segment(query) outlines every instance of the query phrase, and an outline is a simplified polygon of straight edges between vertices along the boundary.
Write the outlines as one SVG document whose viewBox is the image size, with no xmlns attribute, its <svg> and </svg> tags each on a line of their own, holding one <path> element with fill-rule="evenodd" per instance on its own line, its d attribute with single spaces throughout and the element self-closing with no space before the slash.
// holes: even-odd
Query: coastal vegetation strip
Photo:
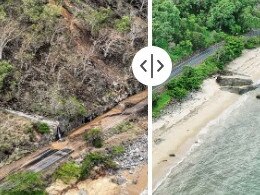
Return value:
<svg viewBox="0 0 260 195">
<path fill-rule="evenodd" d="M 158 117 L 163 109 L 173 100 L 182 101 L 190 93 L 188 92 L 199 90 L 203 80 L 215 74 L 224 70 L 225 66 L 234 59 L 238 57 L 242 54 L 243 49 L 250 49 L 260 46 L 260 37 L 256 37 L 247 39 L 240 37 L 227 37 L 225 41 L 225 46 L 221 49 L 214 55 L 210 57 L 197 67 L 185 67 L 183 72 L 178 77 L 171 79 L 166 85 L 166 90 L 162 93 L 154 92 L 153 97 L 153 117 Z"/>
<path fill-rule="evenodd" d="M 234 2 L 230 2 L 225 0 L 207 1 L 203 3 L 194 1 L 186 0 L 181 2 L 165 0 L 156 0 L 153 4 L 153 44 L 167 50 L 174 64 L 184 60 L 191 55 L 200 51 L 216 43 L 224 41 L 224 46 L 218 49 L 217 53 L 210 57 L 195 68 L 189 67 L 184 68 L 180 76 L 174 78 L 167 83 L 166 88 L 162 93 L 153 93 L 153 117 L 158 117 L 163 109 L 173 100 L 182 101 L 188 95 L 190 91 L 198 90 L 204 79 L 224 69 L 226 65 L 235 58 L 241 55 L 243 48 L 251 49 L 260 45 L 260 37 L 242 37 L 241 35 L 253 28 L 259 28 L 260 21 L 259 10 L 254 6 L 258 2 L 253 0 L 246 2 L 238 0 Z"/>
</svg>

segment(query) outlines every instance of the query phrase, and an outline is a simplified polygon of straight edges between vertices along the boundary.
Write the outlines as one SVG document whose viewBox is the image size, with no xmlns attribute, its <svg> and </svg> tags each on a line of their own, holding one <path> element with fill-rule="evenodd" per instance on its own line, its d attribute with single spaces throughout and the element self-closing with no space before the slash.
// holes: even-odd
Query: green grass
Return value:
<svg viewBox="0 0 260 195">
<path fill-rule="evenodd" d="M 158 117 L 160 114 L 161 110 L 163 110 L 170 102 L 172 98 L 171 97 L 168 93 L 167 91 L 163 92 L 162 94 L 158 95 L 158 99 L 154 105 L 153 103 L 153 117 Z"/>
<path fill-rule="evenodd" d="M 51 130 L 50 129 L 49 125 L 47 123 L 41 122 L 35 122 L 37 123 L 33 123 L 33 127 L 37 132 L 42 134 L 46 134 L 50 133 Z"/>
<path fill-rule="evenodd" d="M 124 146 L 120 145 L 116 146 L 115 145 L 112 149 L 111 155 L 114 157 L 119 156 L 125 153 L 125 149 Z"/>
<path fill-rule="evenodd" d="M 119 134 L 125 132 L 129 131 L 128 130 L 133 128 L 133 124 L 131 122 L 127 121 L 125 122 L 123 122 L 117 125 L 116 127 L 112 128 L 112 132 L 115 134 Z"/>
</svg>

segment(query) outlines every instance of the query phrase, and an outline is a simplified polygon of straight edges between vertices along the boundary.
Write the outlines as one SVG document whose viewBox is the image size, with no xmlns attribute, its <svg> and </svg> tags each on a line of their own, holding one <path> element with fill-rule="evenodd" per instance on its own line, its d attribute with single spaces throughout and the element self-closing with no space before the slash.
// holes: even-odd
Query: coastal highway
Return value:
<svg viewBox="0 0 260 195">
<path fill-rule="evenodd" d="M 221 42 L 214 45 L 199 53 L 194 55 L 188 59 L 182 62 L 175 65 L 174 66 L 172 70 L 171 74 L 167 80 L 162 84 L 153 88 L 153 91 L 158 91 L 158 90 L 163 88 L 163 87 L 168 81 L 177 76 L 182 72 L 185 66 L 189 66 L 193 67 L 199 65 L 209 57 L 215 54 L 218 50 L 224 46 L 224 42 Z M 260 36 L 260 29 L 255 29 L 257 30 L 253 30 L 244 35 L 246 37 Z"/>
<path fill-rule="evenodd" d="M 198 65 L 200 64 L 210 56 L 214 55 L 219 49 L 219 48 L 223 47 L 224 43 L 225 42 L 221 42 L 221 43 L 216 44 L 199 53 L 195 55 L 194 55 L 188 59 L 174 66 L 170 75 L 168 79 L 162 84 L 155 87 L 153 87 L 153 91 L 158 91 L 163 88 L 166 83 L 173 78 L 177 76 L 183 71 L 184 67 L 189 66 L 193 67 Z"/>
<path fill-rule="evenodd" d="M 61 142 L 52 142 L 47 146 L 40 149 L 32 153 L 27 155 L 22 158 L 7 165 L 0 167 L 0 182 L 9 174 L 25 170 L 30 170 L 36 172 L 42 172 L 44 173 L 48 170 L 54 165 L 57 165 L 66 160 L 69 156 L 72 158 L 78 158 L 81 154 L 82 150 L 87 147 L 84 139 L 82 139 L 84 133 L 88 130 L 98 126 L 105 130 L 112 127 L 117 125 L 132 116 L 144 111 L 147 107 L 147 91 L 144 91 L 132 96 L 131 96 L 120 102 L 121 103 L 109 111 L 89 122 L 71 131 L 69 135 Z"/>
<path fill-rule="evenodd" d="M 38 172 L 42 171 L 46 169 L 57 162 L 59 162 L 73 152 L 71 149 L 70 149 L 64 148 L 66 149 L 59 150 L 55 150 L 49 149 L 45 152 L 41 154 L 34 159 L 29 163 L 29 167 L 26 169 L 30 171 Z"/>
</svg>

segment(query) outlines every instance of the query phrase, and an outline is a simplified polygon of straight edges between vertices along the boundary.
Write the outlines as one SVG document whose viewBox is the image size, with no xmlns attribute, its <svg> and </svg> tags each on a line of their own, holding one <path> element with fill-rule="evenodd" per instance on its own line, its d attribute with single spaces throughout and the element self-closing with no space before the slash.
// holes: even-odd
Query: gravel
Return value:
<svg viewBox="0 0 260 195">
<path fill-rule="evenodd" d="M 130 170 L 130 172 L 137 166 L 141 164 L 147 163 L 148 147 L 147 140 L 147 136 L 146 134 L 134 140 L 129 143 L 124 144 L 127 145 L 125 149 L 125 153 L 122 155 L 116 158 L 115 160 L 119 165 L 120 168 Z"/>
</svg>

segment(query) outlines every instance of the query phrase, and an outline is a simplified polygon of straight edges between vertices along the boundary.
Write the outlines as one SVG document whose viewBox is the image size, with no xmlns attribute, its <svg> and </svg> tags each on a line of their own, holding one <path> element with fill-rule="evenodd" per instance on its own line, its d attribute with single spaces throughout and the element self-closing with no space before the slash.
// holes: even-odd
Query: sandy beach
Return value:
<svg viewBox="0 0 260 195">
<path fill-rule="evenodd" d="M 166 109 L 165 114 L 158 119 L 153 124 L 153 188 L 156 189 L 174 166 L 176 166 L 189 152 L 193 144 L 197 143 L 198 135 L 203 128 L 207 126 L 209 122 L 219 117 L 222 113 L 236 102 L 241 96 L 230 92 L 221 90 L 219 85 L 215 82 L 216 78 L 214 77 L 209 79 L 205 80 L 200 91 L 191 95 L 186 101 L 181 104 L 171 105 Z M 237 73 L 250 76 L 253 81 L 256 82 L 260 80 L 260 48 L 250 50 L 245 50 L 242 56 L 233 61 L 228 65 L 228 69 Z"/>
</svg>

